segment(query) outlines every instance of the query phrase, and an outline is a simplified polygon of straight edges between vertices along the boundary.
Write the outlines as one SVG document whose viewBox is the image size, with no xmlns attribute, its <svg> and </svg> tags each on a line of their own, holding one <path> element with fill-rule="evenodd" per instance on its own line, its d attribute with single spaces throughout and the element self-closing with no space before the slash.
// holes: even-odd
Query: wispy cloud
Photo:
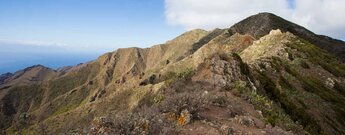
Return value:
<svg viewBox="0 0 345 135">
<path fill-rule="evenodd" d="M 19 51 L 24 52 L 36 51 L 47 52 L 47 53 L 52 52 L 62 52 L 81 53 L 96 53 L 98 54 L 103 53 L 107 51 L 111 51 L 110 47 L 107 48 L 103 46 L 94 47 L 97 45 L 90 45 L 92 44 L 86 45 L 76 45 L 57 43 L 53 43 L 37 41 L 28 41 L 14 40 L 0 39 L 0 46 L 2 49 L 0 52 L 16 51 L 19 52 Z M 6 48 L 14 48 L 12 49 L 4 49 Z"/>
<path fill-rule="evenodd" d="M 202 28 L 207 29 L 212 29 L 218 27 L 223 28 L 228 27 L 248 16 L 261 12 L 271 12 L 297 23 L 319 34 L 323 34 L 338 38 L 345 38 L 345 17 L 342 16 L 345 14 L 345 0 L 215 0 L 165 0 L 165 11 L 166 19 L 169 24 L 182 26 L 186 29 Z"/>
<path fill-rule="evenodd" d="M 55 43 L 42 42 L 38 41 L 28 41 L 14 40 L 0 39 L 0 43 L 3 44 L 17 44 L 22 45 L 37 46 L 57 46 L 64 47 L 69 46 L 65 44 Z"/>
</svg>

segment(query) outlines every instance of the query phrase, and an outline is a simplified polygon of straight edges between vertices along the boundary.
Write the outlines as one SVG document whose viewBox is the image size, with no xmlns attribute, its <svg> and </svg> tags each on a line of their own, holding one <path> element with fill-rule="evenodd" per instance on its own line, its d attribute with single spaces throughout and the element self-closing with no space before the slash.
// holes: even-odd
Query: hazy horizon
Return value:
<svg viewBox="0 0 345 135">
<path fill-rule="evenodd" d="M 84 63 L 97 58 L 103 52 L 78 52 L 70 50 L 67 50 L 61 47 L 52 46 L 48 46 L 26 45 L 20 44 L 0 43 L 0 73 L 1 74 L 9 72 L 13 73 L 17 71 L 25 68 L 30 66 L 39 64 L 54 69 L 65 66 L 72 66 L 80 63 Z"/>
</svg>

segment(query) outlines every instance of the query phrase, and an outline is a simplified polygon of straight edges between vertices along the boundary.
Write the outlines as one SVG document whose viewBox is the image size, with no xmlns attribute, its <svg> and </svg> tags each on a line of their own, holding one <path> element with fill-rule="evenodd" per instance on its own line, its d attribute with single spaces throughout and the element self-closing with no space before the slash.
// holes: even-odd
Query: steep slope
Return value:
<svg viewBox="0 0 345 135">
<path fill-rule="evenodd" d="M 344 105 L 345 65 L 337 60 L 335 57 L 316 47 L 307 41 L 297 37 L 290 33 L 282 33 L 279 31 L 273 31 L 268 35 L 253 43 L 253 45 L 244 50 L 241 54 L 243 61 L 249 64 L 254 77 L 257 78 L 264 89 L 264 93 L 270 96 L 271 99 L 278 102 L 285 111 L 290 115 L 292 119 L 300 123 L 312 134 L 344 134 L 345 130 L 343 130 L 345 125 L 343 117 L 345 114 Z"/>
<path fill-rule="evenodd" d="M 4 83 L 0 85 L 0 100 L 1 98 L 0 105 L 0 119 L 3 120 L 0 125 L 0 128 L 9 127 L 9 123 L 13 120 L 14 116 L 18 112 L 22 112 L 31 108 L 38 107 L 38 102 L 40 102 L 40 98 L 42 93 L 42 89 L 43 89 L 40 85 L 42 82 L 47 81 L 53 78 L 57 75 L 55 71 L 49 68 L 45 67 L 41 65 L 34 65 L 36 66 L 29 67 L 23 70 L 18 71 L 11 75 L 7 77 Z"/>
<path fill-rule="evenodd" d="M 16 87 L 17 86 L 23 86 L 39 84 L 45 81 L 47 81 L 55 77 L 57 74 L 55 71 L 49 68 L 45 67 L 41 65 L 34 65 L 36 66 L 29 67 L 23 70 L 18 71 L 13 74 L 5 74 L 2 79 L 3 79 L 1 84 L 0 82 L 0 99 L 4 97 L 12 86 Z"/>
<path fill-rule="evenodd" d="M 324 50 L 317 47 L 304 36 L 315 36 L 310 32 L 271 14 L 259 14 L 243 21 L 229 29 L 216 29 L 212 31 L 206 31 L 198 29 L 187 32 L 176 38 L 163 44 L 153 46 L 149 48 L 125 48 L 104 54 L 96 60 L 72 67 L 67 67 L 54 70 L 40 66 L 34 66 L 18 72 L 6 78 L 0 92 L 0 124 L 1 134 L 177 134 L 326 134 L 344 134 L 345 73 L 345 65 L 333 55 Z M 283 33 L 279 30 L 270 30 L 276 27 L 282 29 Z M 295 34 L 298 29 L 303 35 Z M 258 22 L 250 20 L 262 20 Z M 278 25 L 282 22 L 287 24 Z"/>
<path fill-rule="evenodd" d="M 345 43 L 342 41 L 325 36 L 321 35 L 317 35 L 303 27 L 291 22 L 284 19 L 280 17 L 270 13 L 260 13 L 255 15 L 254 15 L 247 18 L 239 22 L 233 26 L 228 29 L 229 32 L 233 34 L 237 33 L 244 34 L 248 34 L 258 39 L 263 36 L 268 34 L 271 30 L 275 29 L 279 29 L 284 32 L 288 31 L 299 37 L 300 37 L 321 48 L 326 50 L 331 53 L 337 56 L 341 61 L 345 62 Z"/>
<path fill-rule="evenodd" d="M 98 66 L 96 62 L 92 62 L 85 64 L 76 66 L 70 72 L 62 74 L 42 66 L 34 66 L 18 72 L 16 72 L 17 78 L 13 78 L 6 86 L 0 93 L 2 95 L 0 103 L 1 105 L 0 112 L 1 112 L 0 116 L 4 121 L 1 122 L 1 128 L 6 128 L 10 127 L 15 128 L 22 128 L 32 124 L 33 122 L 40 121 L 47 118 L 49 116 L 62 110 L 66 111 L 67 110 L 77 106 L 90 92 L 81 90 L 84 86 L 89 83 L 90 78 L 94 78 L 98 71 Z M 68 92 L 73 93 L 67 98 L 63 96 Z M 43 79 L 36 80 L 32 82 L 32 78 L 39 78 L 43 76 Z M 22 80 L 25 84 L 17 80 Z"/>
</svg>

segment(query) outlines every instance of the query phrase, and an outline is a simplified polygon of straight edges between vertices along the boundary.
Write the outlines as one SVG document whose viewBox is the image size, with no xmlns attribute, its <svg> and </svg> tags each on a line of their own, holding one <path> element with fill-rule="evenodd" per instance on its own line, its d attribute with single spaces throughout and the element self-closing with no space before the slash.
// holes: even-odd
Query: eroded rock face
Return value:
<svg viewBox="0 0 345 135">
<path fill-rule="evenodd" d="M 228 87 L 232 87 L 236 81 L 241 80 L 247 80 L 245 76 L 246 69 L 245 68 L 246 65 L 242 62 L 240 58 L 238 60 L 238 57 L 233 54 L 234 56 L 229 55 L 225 54 L 220 54 L 222 55 L 216 55 L 205 61 L 205 63 L 201 64 L 198 69 L 198 73 L 191 79 L 194 81 L 209 84 L 209 87 L 214 89 L 215 90 L 223 88 L 227 86 Z"/>
</svg>

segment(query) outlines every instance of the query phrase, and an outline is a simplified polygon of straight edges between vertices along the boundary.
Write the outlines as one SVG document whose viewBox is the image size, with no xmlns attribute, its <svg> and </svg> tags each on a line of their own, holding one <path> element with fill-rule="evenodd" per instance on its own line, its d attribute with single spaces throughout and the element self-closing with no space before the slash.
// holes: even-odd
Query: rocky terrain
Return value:
<svg viewBox="0 0 345 135">
<path fill-rule="evenodd" d="M 176 38 L 159 45 L 155 45 L 149 48 L 126 48 L 107 53 L 93 61 L 72 67 L 65 67 L 55 70 L 39 65 L 30 67 L 12 74 L 0 75 L 0 126 L 1 134 L 110 134 L 211 134 L 232 134 L 239 135 L 246 134 L 269 135 L 284 134 L 288 135 L 319 134 L 339 135 L 345 133 L 345 66 L 344 62 L 345 43 L 325 36 L 317 35 L 302 27 L 269 13 L 260 13 L 244 20 L 227 29 L 218 29 L 207 31 L 198 29 L 187 32 Z"/>
</svg>

